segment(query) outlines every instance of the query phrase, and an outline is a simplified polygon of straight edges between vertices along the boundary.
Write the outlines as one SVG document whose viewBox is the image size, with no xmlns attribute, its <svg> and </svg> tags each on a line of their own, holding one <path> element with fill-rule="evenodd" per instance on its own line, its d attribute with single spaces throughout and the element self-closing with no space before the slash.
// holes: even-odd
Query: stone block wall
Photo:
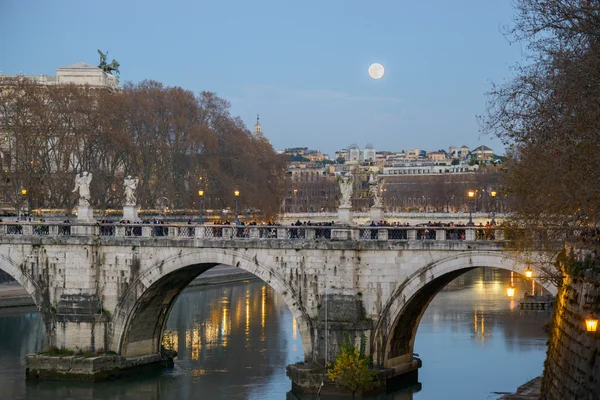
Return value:
<svg viewBox="0 0 600 400">
<path fill-rule="evenodd" d="M 550 334 L 542 384 L 542 392 L 541 399 L 546 400 L 585 399 L 600 399 L 600 331 L 592 333 L 586 331 L 585 317 L 594 312 L 597 319 L 600 315 L 600 274 L 588 272 L 582 277 L 578 278 L 566 276 L 557 296 L 555 309 Z"/>
</svg>

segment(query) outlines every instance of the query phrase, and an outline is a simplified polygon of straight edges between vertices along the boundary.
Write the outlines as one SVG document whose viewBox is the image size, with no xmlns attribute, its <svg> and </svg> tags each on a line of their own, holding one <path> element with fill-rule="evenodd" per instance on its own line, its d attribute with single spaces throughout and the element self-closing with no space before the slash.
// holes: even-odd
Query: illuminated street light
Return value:
<svg viewBox="0 0 600 400">
<path fill-rule="evenodd" d="M 203 202 L 204 190 L 198 190 L 199 202 L 199 223 L 202 224 L 203 222 Z"/>
<path fill-rule="evenodd" d="M 475 196 L 475 191 L 471 190 L 468 191 L 469 205 L 469 220 L 467 224 L 465 225 L 470 226 L 474 226 L 474 224 L 472 218 L 472 207 L 473 199 Z"/>
<path fill-rule="evenodd" d="M 585 320 L 586 328 L 587 332 L 595 332 L 597 331 L 598 319 L 591 315 L 585 318 Z"/>
<path fill-rule="evenodd" d="M 528 267 L 526 271 L 525 269 L 525 274 L 526 278 L 532 278 L 533 274 L 533 272 L 529 266 Z"/>
<path fill-rule="evenodd" d="M 238 200 L 240 193 L 239 189 L 234 191 L 235 201 L 235 219 L 236 223 L 239 222 L 238 213 Z"/>
</svg>

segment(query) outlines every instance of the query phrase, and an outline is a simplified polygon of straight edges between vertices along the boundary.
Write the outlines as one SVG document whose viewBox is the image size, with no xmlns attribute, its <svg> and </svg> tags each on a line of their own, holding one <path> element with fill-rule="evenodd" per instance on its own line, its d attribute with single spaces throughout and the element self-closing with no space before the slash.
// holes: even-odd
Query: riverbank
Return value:
<svg viewBox="0 0 600 400">
<path fill-rule="evenodd" d="M 241 281 L 251 279 L 257 279 L 256 276 L 239 268 L 228 266 L 220 265 L 214 267 L 201 275 L 191 282 L 188 288 Z M 28 294 L 22 286 L 15 282 L 11 283 L 0 283 L 0 308 L 10 308 L 36 306 L 33 300 Z"/>
</svg>

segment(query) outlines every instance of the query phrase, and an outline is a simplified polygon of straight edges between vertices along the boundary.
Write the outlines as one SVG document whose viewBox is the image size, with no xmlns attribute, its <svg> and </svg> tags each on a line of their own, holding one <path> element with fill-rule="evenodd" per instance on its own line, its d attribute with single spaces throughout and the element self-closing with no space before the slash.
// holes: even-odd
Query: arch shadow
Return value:
<svg viewBox="0 0 600 400">
<path fill-rule="evenodd" d="M 155 262 L 143 271 L 137 279 L 130 285 L 117 304 L 111 325 L 109 337 L 111 349 L 126 357 L 134 357 L 158 353 L 161 349 L 162 334 L 165 328 L 169 314 L 179 295 L 197 276 L 217 265 L 225 265 L 237 267 L 256 276 L 272 287 L 274 291 L 280 295 L 297 321 L 304 349 L 305 359 L 312 355 L 311 321 L 301 304 L 300 294 L 290 287 L 274 267 L 243 254 L 242 251 L 204 248 L 197 249 Z"/>
<path fill-rule="evenodd" d="M 527 266 L 515 256 L 495 251 L 473 251 L 458 254 L 436 261 L 421 268 L 406 279 L 393 294 L 384 308 L 378 320 L 371 338 L 373 353 L 373 360 L 376 365 L 387 368 L 392 368 L 412 360 L 415 337 L 421 319 L 430 302 L 448 283 L 464 273 L 478 267 L 489 267 L 502 269 L 515 272 L 523 276 Z M 558 289 L 549 280 L 541 280 L 540 285 L 553 295 L 557 294 Z M 540 276 L 544 273 L 535 266 L 531 266 L 535 275 Z"/>
</svg>

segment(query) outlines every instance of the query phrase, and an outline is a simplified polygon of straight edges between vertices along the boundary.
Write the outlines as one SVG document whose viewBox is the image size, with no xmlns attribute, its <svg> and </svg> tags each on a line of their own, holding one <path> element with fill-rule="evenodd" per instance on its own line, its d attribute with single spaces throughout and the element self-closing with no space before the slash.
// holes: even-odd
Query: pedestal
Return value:
<svg viewBox="0 0 600 400">
<path fill-rule="evenodd" d="M 382 207 L 374 206 L 373 205 L 370 209 L 370 213 L 371 221 L 377 222 L 382 221 L 385 219 L 384 211 Z"/>
<path fill-rule="evenodd" d="M 94 220 L 93 213 L 93 208 L 89 205 L 81 205 L 81 203 L 78 207 L 77 218 L 77 222 L 88 223 L 95 223 L 96 221 Z"/>
<path fill-rule="evenodd" d="M 123 220 L 129 221 L 133 223 L 134 222 L 139 222 L 141 221 L 138 215 L 138 209 L 136 205 L 134 204 L 125 204 L 123 210 Z"/>
<path fill-rule="evenodd" d="M 346 224 L 350 225 L 353 224 L 352 217 L 351 208 L 349 207 L 339 207 L 338 210 L 338 223 L 341 224 Z"/>
</svg>

